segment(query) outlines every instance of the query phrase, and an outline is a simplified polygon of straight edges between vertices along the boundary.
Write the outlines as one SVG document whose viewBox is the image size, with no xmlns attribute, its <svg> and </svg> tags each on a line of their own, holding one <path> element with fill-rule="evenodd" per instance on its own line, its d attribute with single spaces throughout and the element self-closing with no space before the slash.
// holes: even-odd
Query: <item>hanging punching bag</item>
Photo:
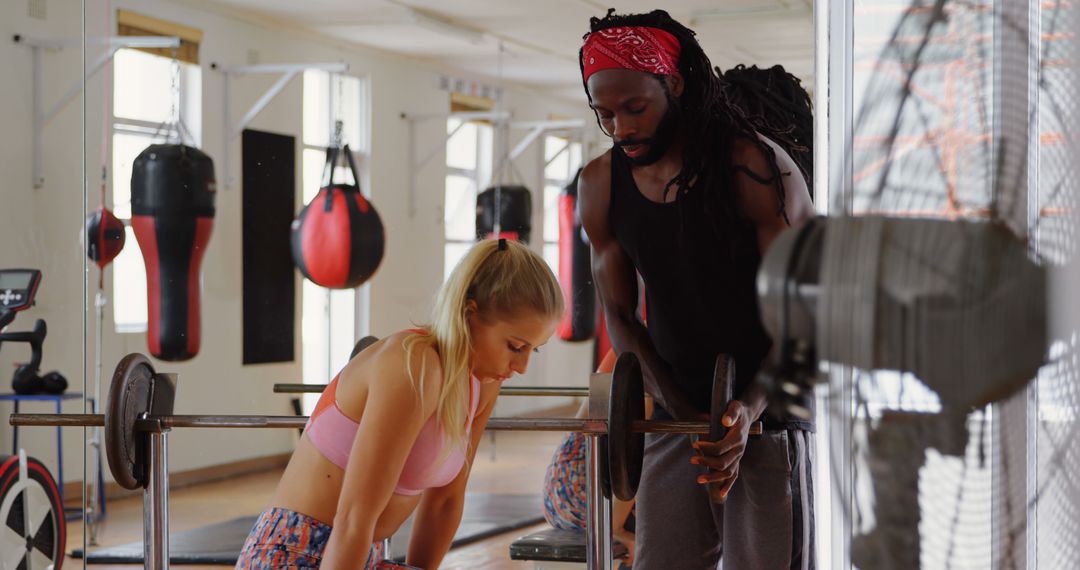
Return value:
<svg viewBox="0 0 1080 570">
<path fill-rule="evenodd" d="M 586 240 L 577 207 L 577 185 L 581 170 L 579 169 L 572 180 L 564 188 L 560 194 L 558 204 L 559 228 L 559 279 L 563 292 L 565 303 L 564 313 L 557 328 L 557 334 L 563 341 L 582 341 L 593 337 L 596 330 L 597 309 L 595 288 L 592 279 L 590 246 Z"/>
<path fill-rule="evenodd" d="M 100 269 L 104 269 L 123 249 L 126 239 L 126 233 L 122 223 L 111 211 L 103 206 L 100 206 L 86 218 L 86 233 L 87 255 Z"/>
<path fill-rule="evenodd" d="M 134 160 L 132 174 L 132 225 L 145 262 L 148 294 L 148 343 L 150 352 L 157 358 L 169 361 L 188 360 L 198 353 L 201 339 L 200 266 L 214 224 L 216 184 L 212 159 L 198 149 L 184 145 L 162 144 L 149 146 Z"/>
<path fill-rule="evenodd" d="M 496 187 L 489 188 L 478 195 L 476 214 L 476 235 L 478 240 L 497 238 L 513 239 L 528 244 L 531 233 L 532 204 L 530 191 L 523 186 L 502 186 L 497 196 Z M 499 235 L 495 236 L 496 206 L 497 198 L 499 202 L 499 219 L 501 228 Z"/>
<path fill-rule="evenodd" d="M 291 248 L 294 262 L 306 278 L 323 287 L 342 289 L 357 287 L 367 281 L 380 265 L 385 250 L 385 231 L 379 215 L 372 205 L 363 195 L 358 184 L 359 178 L 352 154 L 347 144 L 342 148 L 332 147 L 328 149 L 323 179 L 324 183 L 318 194 L 301 212 L 293 222 L 291 232 Z M 333 182 L 333 173 L 339 154 L 344 154 L 355 184 L 337 184 Z"/>
</svg>

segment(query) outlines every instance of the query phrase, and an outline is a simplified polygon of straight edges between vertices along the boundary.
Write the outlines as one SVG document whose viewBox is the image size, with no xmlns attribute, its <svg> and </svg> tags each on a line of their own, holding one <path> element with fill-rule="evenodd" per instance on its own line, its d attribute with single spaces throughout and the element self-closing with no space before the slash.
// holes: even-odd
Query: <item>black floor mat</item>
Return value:
<svg viewBox="0 0 1080 570">
<path fill-rule="evenodd" d="M 454 548 L 498 534 L 538 523 L 543 521 L 541 497 L 537 495 L 507 495 L 480 493 L 468 493 L 466 499 L 462 520 L 453 542 Z M 257 517 L 247 516 L 170 535 L 170 563 L 175 564 L 211 564 L 234 565 L 243 544 Z M 143 542 L 135 542 L 91 551 L 87 560 L 88 564 L 141 564 L 143 560 Z M 403 560 L 407 547 L 412 521 L 410 518 L 392 538 L 393 558 Z M 82 549 L 72 552 L 74 558 L 82 558 Z"/>
</svg>

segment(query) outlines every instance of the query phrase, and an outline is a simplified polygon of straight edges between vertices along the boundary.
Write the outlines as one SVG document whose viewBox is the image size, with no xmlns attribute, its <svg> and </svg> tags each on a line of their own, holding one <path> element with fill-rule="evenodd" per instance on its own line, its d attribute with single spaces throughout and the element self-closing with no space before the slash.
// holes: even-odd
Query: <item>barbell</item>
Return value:
<svg viewBox="0 0 1080 570">
<path fill-rule="evenodd" d="M 589 396 L 589 389 L 585 387 L 556 386 L 503 386 L 500 390 L 499 396 L 551 396 L 584 397 Z M 273 393 L 322 393 L 326 388 L 327 384 L 281 383 L 275 383 L 273 387 Z"/>
<path fill-rule="evenodd" d="M 147 488 L 147 434 L 181 428 L 302 428 L 309 418 L 302 416 L 225 415 L 176 415 L 172 413 L 177 379 L 175 374 L 156 372 L 146 356 L 135 353 L 123 358 L 115 369 L 104 414 L 11 414 L 9 424 L 15 426 L 104 427 L 107 458 L 111 473 L 118 484 L 127 489 Z M 552 431 L 607 435 L 606 463 L 608 478 L 605 482 L 618 499 L 630 500 L 634 497 L 641 475 L 645 433 L 707 434 L 713 441 L 722 438 L 724 429 L 719 422 L 730 396 L 714 397 L 711 421 L 644 420 L 644 393 L 640 363 L 635 355 L 627 352 L 620 355 L 611 375 L 606 417 L 570 418 L 490 418 L 485 429 L 508 431 Z M 734 378 L 734 363 L 724 355 L 720 355 L 714 373 L 714 394 L 729 394 Z M 751 434 L 761 434 L 760 422 L 751 427 Z"/>
</svg>

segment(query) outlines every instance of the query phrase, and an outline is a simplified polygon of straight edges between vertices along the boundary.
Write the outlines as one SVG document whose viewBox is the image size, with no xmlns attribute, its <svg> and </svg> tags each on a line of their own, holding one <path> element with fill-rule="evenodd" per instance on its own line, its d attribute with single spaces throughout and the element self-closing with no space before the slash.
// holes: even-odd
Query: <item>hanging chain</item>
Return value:
<svg viewBox="0 0 1080 570">
<path fill-rule="evenodd" d="M 344 142 L 343 131 L 343 121 L 337 118 L 334 122 L 334 126 L 332 138 L 331 142 L 331 146 L 338 147 L 342 147 Z"/>
<path fill-rule="evenodd" d="M 177 142 L 182 143 L 180 109 L 180 88 L 179 84 L 180 76 L 180 65 L 177 56 L 177 48 L 173 46 L 172 54 L 171 102 L 170 119 L 174 127 L 170 129 L 168 135 L 171 139 L 175 135 Z"/>
<path fill-rule="evenodd" d="M 344 77 L 340 74 L 335 74 L 334 77 L 337 83 L 337 94 L 335 120 L 336 135 L 340 138 L 337 142 L 339 146 L 344 142 L 343 137 L 343 130 L 344 112 L 343 108 L 344 94 Z"/>
<path fill-rule="evenodd" d="M 343 113 L 344 83 L 343 78 L 340 74 L 334 73 L 330 75 L 330 93 L 333 100 L 331 115 L 333 130 L 331 137 L 331 146 L 344 152 L 344 128 Z M 334 164 L 331 165 L 331 180 L 333 180 L 334 172 L 337 168 L 336 159 Z M 335 86 L 335 82 L 337 95 L 333 97 Z"/>
<path fill-rule="evenodd" d="M 499 144 L 499 161 L 495 175 L 494 211 L 494 236 L 497 240 L 502 235 L 501 217 L 502 188 L 508 157 L 508 151 L 509 121 L 500 116 L 496 121 Z M 498 43 L 497 63 L 496 114 L 504 112 L 503 66 L 504 54 L 504 45 L 501 39 Z"/>
</svg>

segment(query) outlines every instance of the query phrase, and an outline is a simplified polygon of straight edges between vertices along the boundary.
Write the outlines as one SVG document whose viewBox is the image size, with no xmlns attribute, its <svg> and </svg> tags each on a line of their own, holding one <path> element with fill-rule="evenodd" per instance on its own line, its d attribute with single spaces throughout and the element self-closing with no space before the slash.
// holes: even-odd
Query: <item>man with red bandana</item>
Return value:
<svg viewBox="0 0 1080 570">
<path fill-rule="evenodd" d="M 720 352 L 733 356 L 736 363 L 735 395 L 723 417 L 729 433 L 719 442 L 698 441 L 684 435 L 647 434 L 643 475 L 637 496 L 637 534 L 635 568 L 715 569 L 722 556 L 723 567 L 755 570 L 813 568 L 812 423 L 799 418 L 766 414 L 768 394 L 754 378 L 772 345 L 760 321 L 754 281 L 763 254 L 778 233 L 812 216 L 813 208 L 804 169 L 796 159 L 809 141 L 793 140 L 794 128 L 769 129 L 770 122 L 754 120 L 756 104 L 738 105 L 724 76 L 715 70 L 690 31 L 660 10 L 651 13 L 593 18 L 580 55 L 583 84 L 600 127 L 613 141 L 613 148 L 586 165 L 578 186 L 583 223 L 591 243 L 594 274 L 616 352 L 635 352 L 642 362 L 646 389 L 657 401 L 653 418 L 702 419 L 708 416 L 714 362 Z M 647 297 L 648 324 L 637 319 L 637 273 L 642 277 Z M 724 504 L 712 505 L 705 483 L 721 483 Z M 761 420 L 764 430 L 760 436 L 749 436 L 750 426 Z"/>
</svg>

